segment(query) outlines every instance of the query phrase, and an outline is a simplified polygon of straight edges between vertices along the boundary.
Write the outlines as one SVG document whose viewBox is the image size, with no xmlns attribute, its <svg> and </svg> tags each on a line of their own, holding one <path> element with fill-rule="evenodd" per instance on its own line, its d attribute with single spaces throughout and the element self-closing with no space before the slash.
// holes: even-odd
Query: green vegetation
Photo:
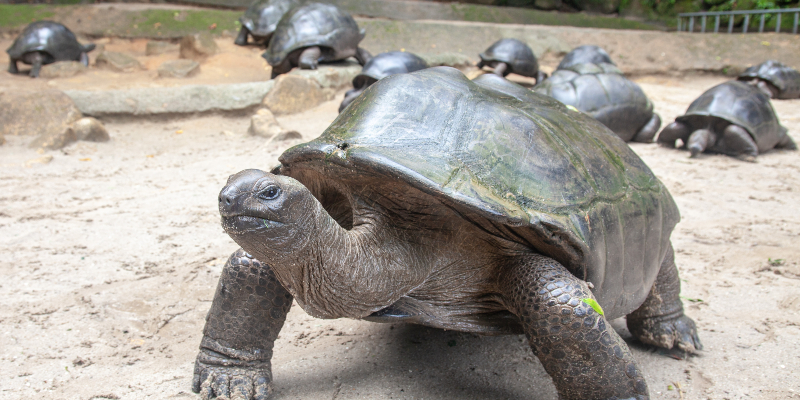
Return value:
<svg viewBox="0 0 800 400">
<path fill-rule="evenodd" d="M 656 30 L 661 29 L 654 25 L 643 22 L 614 17 L 581 13 L 563 13 L 543 11 L 528 9 L 505 9 L 501 7 L 490 8 L 468 4 L 451 4 L 452 12 L 462 20 L 474 22 L 508 23 L 532 24 L 617 29 Z"/>
<path fill-rule="evenodd" d="M 50 7 L 43 5 L 36 5 L 32 6 L 26 5 L 8 5 L 0 4 L 0 29 L 5 29 L 23 27 L 34 21 L 53 17 L 55 14 Z"/>
<path fill-rule="evenodd" d="M 182 11 L 155 9 L 149 9 L 132 15 L 126 23 L 127 28 L 125 32 L 114 32 L 123 36 L 166 37 L 178 37 L 204 30 L 214 33 L 220 33 L 224 30 L 235 32 L 239 30 L 238 16 L 242 15 L 240 11 L 216 10 L 190 11 Z"/>
</svg>

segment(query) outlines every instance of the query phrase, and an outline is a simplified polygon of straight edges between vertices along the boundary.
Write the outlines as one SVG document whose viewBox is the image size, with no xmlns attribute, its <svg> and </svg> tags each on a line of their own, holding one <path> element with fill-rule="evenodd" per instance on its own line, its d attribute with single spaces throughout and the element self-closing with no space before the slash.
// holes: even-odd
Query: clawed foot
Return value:
<svg viewBox="0 0 800 400">
<path fill-rule="evenodd" d="M 685 315 L 681 315 L 680 317 L 673 319 L 649 318 L 638 321 L 628 321 L 628 326 L 631 333 L 644 343 L 660 347 L 669 349 L 677 346 L 680 349 L 689 353 L 694 353 L 698 350 L 702 350 L 702 345 L 699 339 L 695 323 L 692 319 Z"/>
<path fill-rule="evenodd" d="M 229 358 L 219 353 L 206 349 L 201 349 L 196 361 L 192 389 L 202 400 L 219 399 L 244 400 L 268 400 L 272 392 L 272 379 L 270 363 L 261 361 L 257 362 L 237 360 Z"/>
</svg>

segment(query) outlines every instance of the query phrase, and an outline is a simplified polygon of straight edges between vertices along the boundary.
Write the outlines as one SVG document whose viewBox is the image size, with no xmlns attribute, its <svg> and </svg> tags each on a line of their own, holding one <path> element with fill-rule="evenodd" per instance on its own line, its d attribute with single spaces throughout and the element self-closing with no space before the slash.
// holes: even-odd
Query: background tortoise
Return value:
<svg viewBox="0 0 800 400">
<path fill-rule="evenodd" d="M 606 63 L 600 64 L 574 64 L 566 68 L 557 69 L 550 78 L 534 87 L 535 92 L 550 96 L 563 103 L 571 106 L 594 117 L 614 132 L 625 141 L 651 142 L 661 126 L 660 116 L 653 112 L 653 105 L 640 87 L 636 83 L 625 78 L 616 66 Z"/>
<path fill-rule="evenodd" d="M 491 85 L 475 84 L 454 68 L 440 67 L 383 78 L 357 98 L 318 139 L 285 151 L 274 174 L 248 169 L 230 177 L 218 198 L 223 228 L 241 247 L 227 262 L 208 316 L 192 386 L 204 399 L 234 392 L 265 399 L 271 389 L 271 350 L 293 298 L 312 316 L 323 318 L 351 317 L 384 322 L 410 322 L 435 327 L 488 334 L 524 333 L 564 399 L 647 397 L 647 386 L 628 349 L 606 320 L 626 315 L 630 331 L 642 341 L 666 347 L 678 346 L 691 352 L 700 347 L 693 320 L 684 315 L 679 295 L 680 286 L 669 237 L 680 215 L 668 191 L 622 140 L 596 121 L 549 98 L 520 88 L 501 92 Z"/>
<path fill-rule="evenodd" d="M 95 44 L 82 45 L 78 42 L 74 34 L 62 24 L 50 21 L 39 21 L 29 24 L 15 40 L 11 47 L 6 50 L 10 58 L 8 72 L 18 74 L 17 62 L 22 62 L 33 66 L 30 72 L 30 77 L 38 77 L 42 65 L 54 63 L 58 61 L 79 61 L 88 67 L 88 57 L 86 53 L 94 49 Z"/>
<path fill-rule="evenodd" d="M 709 89 L 692 102 L 684 115 L 676 118 L 675 122 L 668 125 L 659 134 L 658 143 L 670 147 L 675 147 L 679 138 L 683 143 L 682 147 L 688 147 L 693 157 L 705 151 L 725 154 L 752 161 L 758 154 L 774 148 L 796 149 L 796 145 L 780 123 L 772 107 L 769 97 L 752 85 L 739 81 L 728 81 Z"/>
<path fill-rule="evenodd" d="M 290 10 L 282 17 L 277 26 L 266 52 L 262 55 L 272 67 L 272 78 L 290 71 L 293 67 L 298 66 L 303 69 L 316 69 L 319 62 L 329 62 L 343 60 L 349 57 L 355 57 L 362 66 L 372 57 L 367 51 L 357 46 L 366 34 L 350 15 L 333 5 L 317 3 L 310 3 Z"/>
<path fill-rule="evenodd" d="M 487 66 L 493 68 L 495 74 L 505 76 L 511 73 L 534 78 L 539 82 L 543 81 L 547 75 L 540 71 L 536 57 L 530 47 L 525 43 L 519 40 L 511 38 L 505 38 L 497 41 L 478 56 L 482 59 L 477 65 L 478 69 Z"/>
<path fill-rule="evenodd" d="M 248 40 L 248 35 L 253 37 L 254 41 L 268 44 L 271 37 L 279 21 L 284 14 L 291 9 L 299 5 L 298 0 L 257 0 L 251 5 L 239 19 L 242 26 L 238 35 L 234 42 L 235 44 L 243 46 L 247 44 Z"/>
<path fill-rule="evenodd" d="M 428 68 L 428 64 L 421 58 L 414 54 L 402 51 L 394 51 L 392 52 L 380 53 L 368 61 L 364 66 L 362 70 L 352 81 L 354 89 L 347 91 L 339 108 L 339 113 L 368 87 L 379 80 L 391 75 L 412 72 L 423 69 Z"/>
<path fill-rule="evenodd" d="M 566 69 L 574 65 L 587 63 L 594 64 L 603 64 L 603 63 L 615 65 L 606 51 L 598 46 L 594 45 L 583 45 L 585 46 L 580 46 L 567 53 L 557 67 L 557 69 Z"/>
<path fill-rule="evenodd" d="M 756 86 L 771 98 L 776 99 L 789 99 L 800 98 L 800 73 L 795 69 L 773 60 L 769 60 L 761 64 L 749 68 L 737 77 L 738 80 L 745 81 Z"/>
</svg>

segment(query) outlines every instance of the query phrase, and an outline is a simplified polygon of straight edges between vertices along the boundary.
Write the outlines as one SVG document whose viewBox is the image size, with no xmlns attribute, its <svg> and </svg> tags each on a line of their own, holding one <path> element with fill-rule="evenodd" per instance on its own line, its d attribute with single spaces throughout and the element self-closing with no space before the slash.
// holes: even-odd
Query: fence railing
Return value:
<svg viewBox="0 0 800 400">
<path fill-rule="evenodd" d="M 719 30 L 721 17 L 727 17 L 728 20 L 727 33 L 733 33 L 735 16 L 744 15 L 744 22 L 742 26 L 742 33 L 747 33 L 751 17 L 760 16 L 758 33 L 764 32 L 765 20 L 765 16 L 775 14 L 776 16 L 775 32 L 781 32 L 781 22 L 783 14 L 793 14 L 792 34 L 798 34 L 798 25 L 800 21 L 800 8 L 787 8 L 785 9 L 753 10 L 684 13 L 678 14 L 678 19 L 677 30 L 682 31 L 695 32 L 695 18 L 700 18 L 700 32 L 705 33 L 707 29 L 707 17 L 714 17 L 714 25 L 713 32 L 718 34 Z M 686 19 L 686 23 L 684 26 L 684 19 Z"/>
</svg>

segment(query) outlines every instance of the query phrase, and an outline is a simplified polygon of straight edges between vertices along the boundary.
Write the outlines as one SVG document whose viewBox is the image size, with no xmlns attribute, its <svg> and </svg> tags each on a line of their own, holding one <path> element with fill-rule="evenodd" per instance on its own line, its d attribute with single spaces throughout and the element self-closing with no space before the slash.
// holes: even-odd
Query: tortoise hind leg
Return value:
<svg viewBox="0 0 800 400">
<path fill-rule="evenodd" d="M 627 325 L 631 333 L 643 343 L 665 348 L 677 347 L 685 351 L 692 353 L 702 348 L 694 321 L 684 314 L 682 302 L 679 297 L 680 291 L 680 282 L 676 265 L 675 265 L 673 248 L 670 246 L 664 259 L 655 282 L 645 302 L 636 310 L 627 316 Z"/>
<path fill-rule="evenodd" d="M 272 390 L 271 358 L 274 343 L 294 299 L 278 281 L 270 267 L 240 249 L 232 255 L 224 266 L 211 308 L 207 316 L 199 353 L 196 360 L 192 388 L 204 400 L 221 397 L 267 400 Z"/>
<path fill-rule="evenodd" d="M 648 391 L 646 383 L 627 346 L 602 316 L 582 300 L 594 298 L 585 282 L 575 277 L 563 266 L 550 258 L 534 255 L 521 260 L 500 277 L 499 283 L 500 292 L 509 311 L 518 316 L 534 353 L 552 378 L 561 399 L 618 399 L 625 398 L 648 399 Z"/>
<path fill-rule="evenodd" d="M 785 133 L 783 138 L 775 147 L 780 149 L 791 150 L 797 150 L 797 146 L 792 137 Z"/>
<path fill-rule="evenodd" d="M 636 134 L 632 139 L 634 142 L 651 143 L 656 134 L 661 126 L 662 121 L 660 117 L 657 113 L 653 113 L 651 118 Z"/>
<path fill-rule="evenodd" d="M 731 124 L 726 127 L 723 133 L 722 142 L 720 152 L 739 158 L 745 161 L 754 161 L 758 154 L 758 147 L 756 143 L 747 131 L 739 125 Z"/>
<path fill-rule="evenodd" d="M 19 71 L 18 72 L 17 61 L 12 59 L 9 61 L 9 65 L 8 72 L 13 74 L 17 74 Z"/>
</svg>

